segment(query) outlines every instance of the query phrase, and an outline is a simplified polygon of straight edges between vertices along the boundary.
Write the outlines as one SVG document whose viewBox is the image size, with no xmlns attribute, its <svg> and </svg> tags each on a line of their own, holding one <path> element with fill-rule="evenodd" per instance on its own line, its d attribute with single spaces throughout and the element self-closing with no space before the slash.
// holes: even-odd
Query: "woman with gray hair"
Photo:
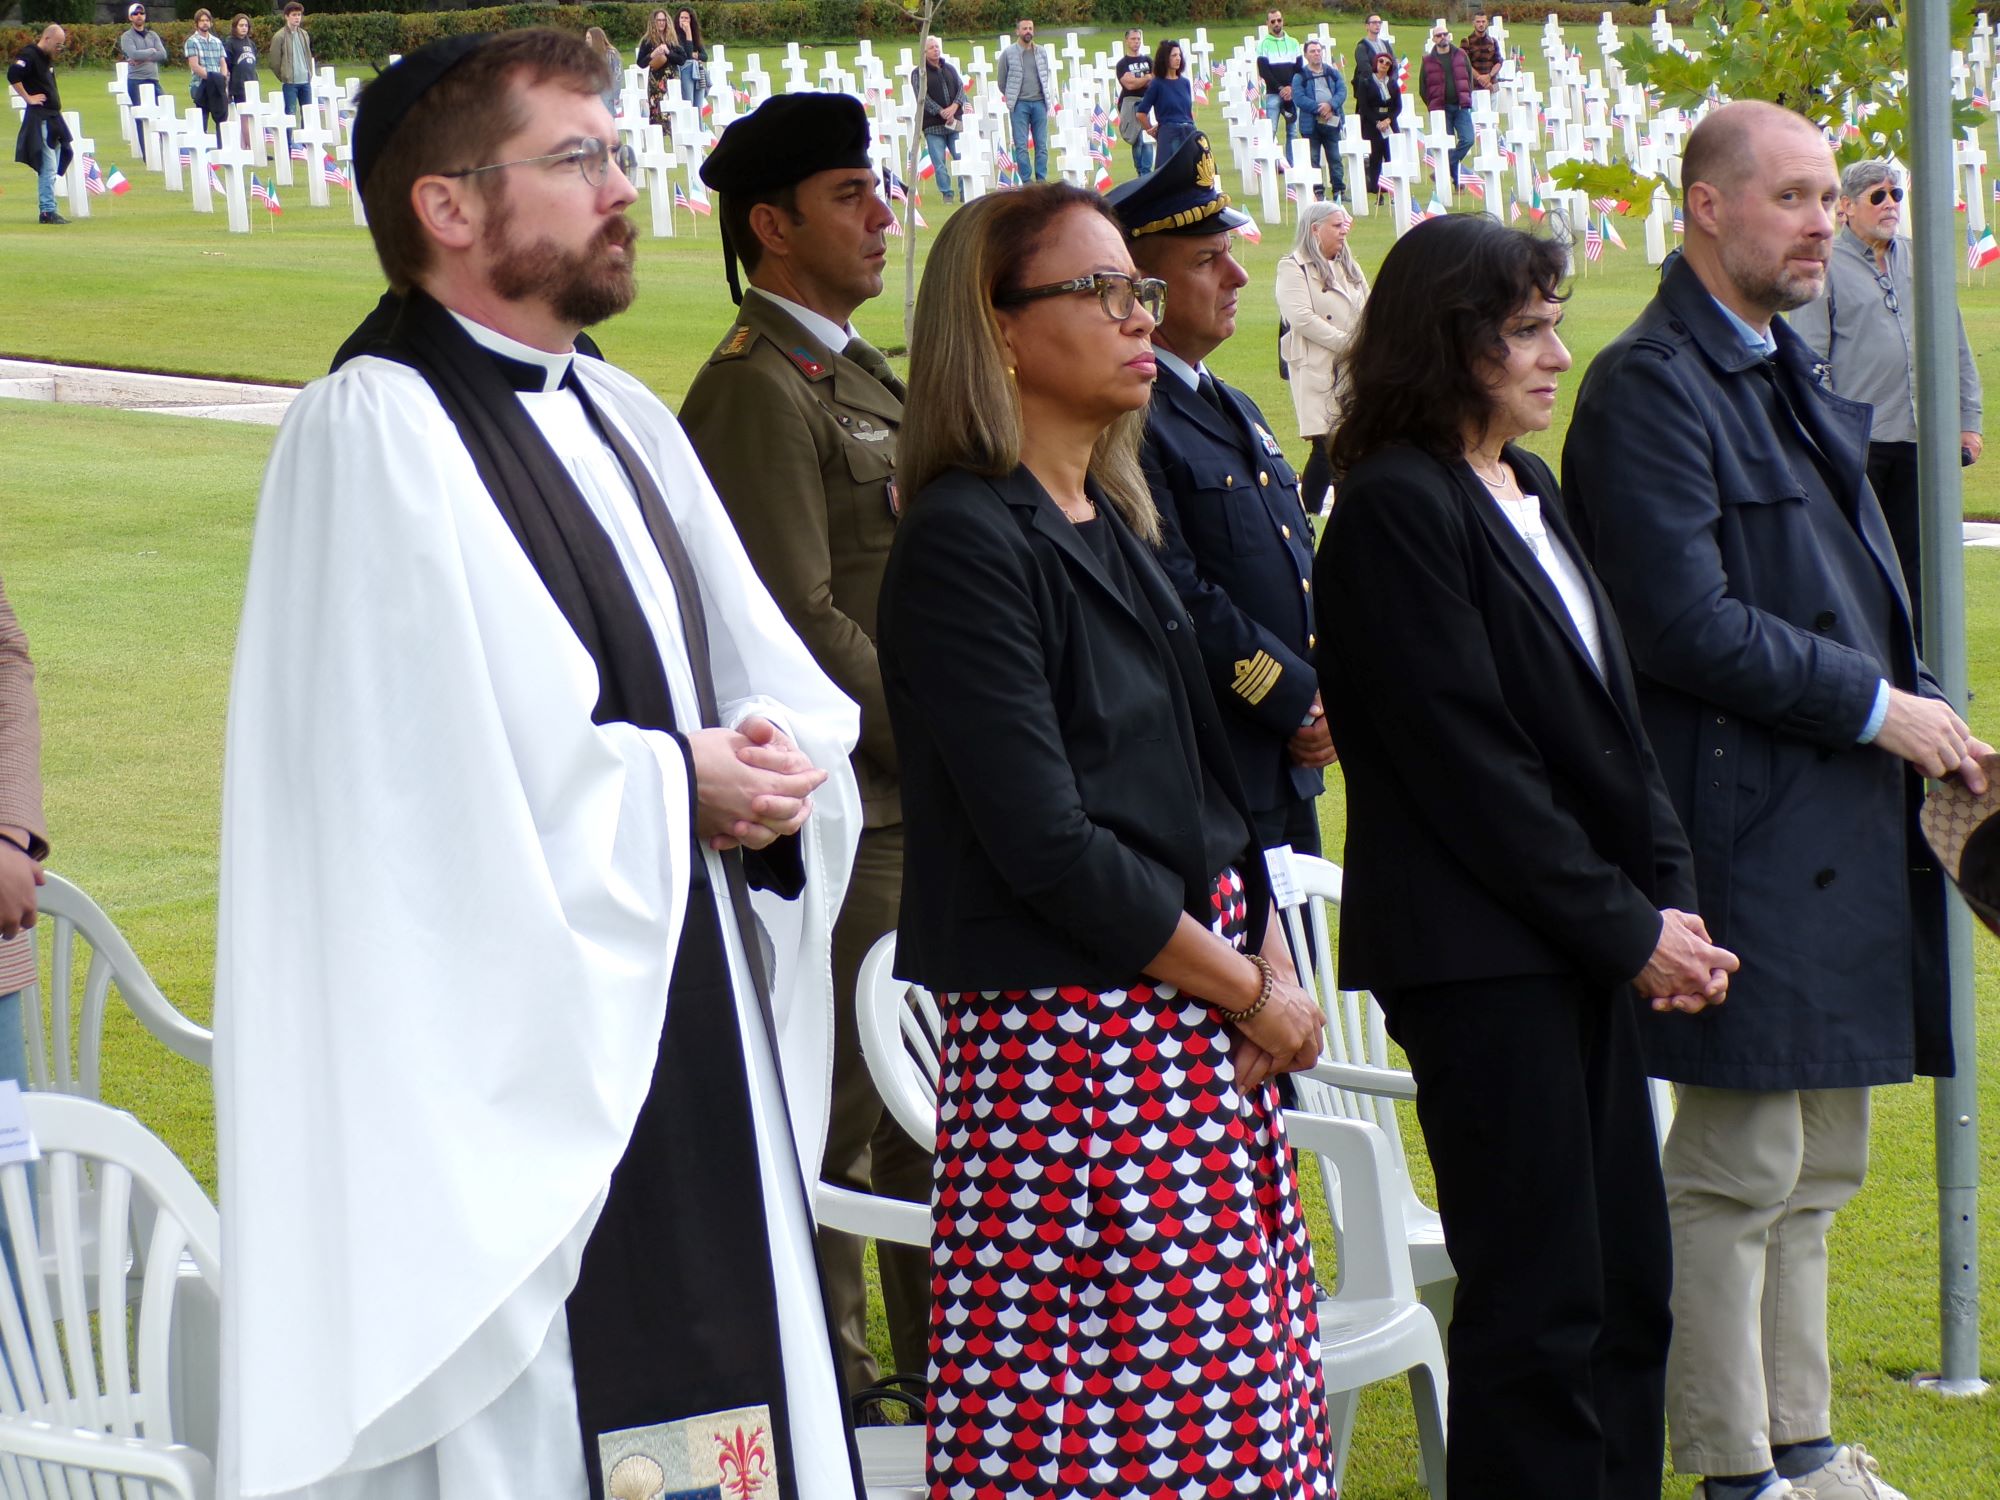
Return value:
<svg viewBox="0 0 2000 1500">
<path fill-rule="evenodd" d="M 1278 264 L 1274 288 L 1281 319 L 1281 352 L 1286 362 L 1298 426 L 1311 448 L 1301 476 L 1301 496 L 1308 510 L 1321 511 L 1332 479 L 1325 450 L 1338 421 L 1338 393 L 1347 350 L 1354 336 L 1368 292 L 1367 281 L 1346 241 L 1353 221 L 1346 208 L 1333 202 L 1315 202 L 1301 207 L 1295 243 Z"/>
</svg>

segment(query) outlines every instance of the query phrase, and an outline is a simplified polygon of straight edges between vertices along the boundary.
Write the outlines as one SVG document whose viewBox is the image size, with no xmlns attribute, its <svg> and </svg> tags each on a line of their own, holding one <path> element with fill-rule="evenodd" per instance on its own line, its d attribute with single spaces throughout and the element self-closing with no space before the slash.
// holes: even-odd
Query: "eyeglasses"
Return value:
<svg viewBox="0 0 2000 1500">
<path fill-rule="evenodd" d="M 1100 272 L 1057 283 L 1003 293 L 995 299 L 995 306 L 1009 307 L 1044 298 L 1094 291 L 1109 318 L 1122 324 L 1131 318 L 1136 307 L 1143 307 L 1155 324 L 1161 319 L 1168 285 L 1160 279 L 1135 279 L 1122 273 Z"/>
<path fill-rule="evenodd" d="M 1869 194 L 1867 200 L 1870 205 L 1879 207 L 1888 199 L 1900 204 L 1904 200 L 1905 192 L 1904 188 L 1885 185 L 1879 187 Z"/>
<path fill-rule="evenodd" d="M 1886 307 L 1893 314 L 1899 314 L 1899 302 L 1892 277 L 1887 273 L 1875 272 L 1875 280 L 1883 293 Z"/>
<path fill-rule="evenodd" d="M 601 187 L 607 179 L 607 163 L 614 163 L 626 177 L 631 178 L 636 174 L 636 153 L 628 143 L 621 143 L 613 149 L 597 138 L 585 137 L 574 147 L 561 152 L 447 172 L 440 175 L 452 178 L 462 178 L 516 166 L 561 162 L 575 162 L 587 186 Z"/>
</svg>

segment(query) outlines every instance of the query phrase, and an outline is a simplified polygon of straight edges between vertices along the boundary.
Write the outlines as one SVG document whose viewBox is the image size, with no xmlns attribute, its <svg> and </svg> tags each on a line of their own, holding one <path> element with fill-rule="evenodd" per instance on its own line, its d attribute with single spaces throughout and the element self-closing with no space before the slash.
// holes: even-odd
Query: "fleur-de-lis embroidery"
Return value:
<svg viewBox="0 0 2000 1500">
<path fill-rule="evenodd" d="M 721 1449 L 718 1459 L 721 1487 L 730 1500 L 755 1500 L 764 1490 L 765 1482 L 772 1474 L 765 1431 L 761 1426 L 747 1430 L 739 1425 L 732 1436 L 714 1435 Z"/>
</svg>

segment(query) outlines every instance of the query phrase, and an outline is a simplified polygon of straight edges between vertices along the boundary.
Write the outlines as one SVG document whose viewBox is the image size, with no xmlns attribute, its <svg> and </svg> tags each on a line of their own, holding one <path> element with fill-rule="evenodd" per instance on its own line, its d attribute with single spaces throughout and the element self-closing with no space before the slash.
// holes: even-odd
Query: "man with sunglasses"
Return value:
<svg viewBox="0 0 2000 1500">
<path fill-rule="evenodd" d="M 1141 458 L 1162 520 L 1161 561 L 1190 613 L 1252 814 L 1259 849 L 1285 844 L 1314 855 L 1321 849 L 1316 800 L 1334 752 L 1318 694 L 1311 585 L 1313 537 L 1296 478 L 1261 412 L 1247 394 L 1218 380 L 1203 364 L 1235 331 L 1238 296 L 1249 278 L 1232 254 L 1232 232 L 1249 222 L 1222 193 L 1207 137 L 1197 134 L 1154 172 L 1106 195 L 1125 229 L 1133 260 L 1144 275 L 1164 283 L 1165 303 L 1152 338 L 1158 369 Z"/>
<path fill-rule="evenodd" d="M 1883 508 L 1903 569 L 1920 647 L 1922 638 L 1922 593 L 1915 406 L 1913 257 L 1899 234 L 1905 191 L 1896 168 L 1884 160 L 1865 160 L 1849 166 L 1843 174 L 1838 209 L 1843 228 L 1836 234 L 1828 267 L 1826 295 L 1791 315 L 1792 326 L 1828 366 L 1830 388 L 1838 395 L 1873 406 L 1868 453 L 1868 477 Z M 1959 324 L 1959 415 L 1962 459 L 1970 465 L 1982 455 L 1982 384 L 1961 317 Z"/>
<path fill-rule="evenodd" d="M 570 33 L 525 29 L 435 42 L 384 71 L 361 96 L 352 155 L 377 255 L 402 304 L 385 339 L 300 394 L 279 430 L 261 496 L 228 715 L 216 1054 L 219 1171 L 229 1198 L 220 1489 L 229 1494 L 448 1500 L 712 1492 L 723 1450 L 786 1500 L 852 1500 L 859 1484 L 815 1262 L 810 1186 L 827 1086 L 828 942 L 852 852 L 854 711 L 778 615 L 672 416 L 635 378 L 573 352 L 578 329 L 621 312 L 634 296 L 631 160 L 601 99 L 602 56 Z"/>
<path fill-rule="evenodd" d="M 854 314 L 882 291 L 890 210 L 871 164 L 869 122 L 860 102 L 847 95 L 801 91 L 774 97 L 728 127 L 702 166 L 703 180 L 715 191 L 726 250 L 745 276 L 736 318 L 695 377 L 680 408 L 680 417 L 762 581 L 823 671 L 861 708 L 860 739 L 852 758 L 864 821 L 851 880 L 833 937 L 832 1092 L 824 1151 L 813 1165 L 823 1180 L 861 1192 L 929 1202 L 932 1154 L 913 1141 L 881 1103 L 861 1052 L 854 996 L 860 967 L 871 946 L 898 922 L 904 845 L 899 762 L 875 655 L 877 600 L 901 505 L 896 472 L 905 386 L 878 351 L 854 331 Z M 820 1237 L 827 1296 L 849 1390 L 864 1390 L 882 1378 L 868 1343 L 863 1240 L 829 1229 Z M 924 1250 L 881 1243 L 877 1252 L 896 1371 L 921 1375 L 926 1363 L 930 1269 Z"/>
</svg>

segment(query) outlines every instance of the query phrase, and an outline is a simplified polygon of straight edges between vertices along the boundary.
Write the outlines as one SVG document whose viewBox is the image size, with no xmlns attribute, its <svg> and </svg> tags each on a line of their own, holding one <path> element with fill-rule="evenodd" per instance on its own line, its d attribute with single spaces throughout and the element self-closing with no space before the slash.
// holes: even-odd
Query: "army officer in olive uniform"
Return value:
<svg viewBox="0 0 2000 1500">
<path fill-rule="evenodd" d="M 1165 311 L 1152 339 L 1159 370 L 1149 411 L 1142 458 L 1162 523 L 1161 559 L 1191 616 L 1252 813 L 1260 848 L 1283 844 L 1314 855 L 1321 849 L 1315 802 L 1334 751 L 1321 706 L 1313 661 L 1312 534 L 1295 478 L 1263 414 L 1246 394 L 1214 378 L 1202 362 L 1234 333 L 1237 298 L 1248 277 L 1231 253 L 1232 231 L 1249 222 L 1220 190 L 1207 138 L 1197 133 L 1155 171 L 1108 194 L 1140 271 L 1167 283 Z"/>
<path fill-rule="evenodd" d="M 896 446 L 905 388 L 877 351 L 853 333 L 851 314 L 881 291 L 890 216 L 868 159 L 869 129 L 861 104 L 847 96 L 797 92 L 774 97 L 726 129 L 701 171 L 717 196 L 729 281 L 741 311 L 686 394 L 679 416 L 765 585 L 824 671 L 861 707 L 861 736 L 853 761 L 864 804 L 864 831 L 833 945 L 836 992 L 834 1095 L 822 1175 L 830 1182 L 919 1202 L 930 1198 L 930 1155 L 907 1137 L 878 1099 L 860 1053 L 853 1000 L 857 971 L 869 947 L 898 922 L 903 848 L 896 754 L 875 654 L 876 602 L 897 519 Z M 866 1343 L 861 1241 L 829 1231 L 821 1244 L 827 1306 L 836 1326 L 850 1392 L 880 1378 Z M 882 1245 L 878 1254 L 898 1370 L 920 1374 L 926 1366 L 929 1270 L 924 1250 Z M 750 286 L 739 293 L 736 261 Z"/>
</svg>

